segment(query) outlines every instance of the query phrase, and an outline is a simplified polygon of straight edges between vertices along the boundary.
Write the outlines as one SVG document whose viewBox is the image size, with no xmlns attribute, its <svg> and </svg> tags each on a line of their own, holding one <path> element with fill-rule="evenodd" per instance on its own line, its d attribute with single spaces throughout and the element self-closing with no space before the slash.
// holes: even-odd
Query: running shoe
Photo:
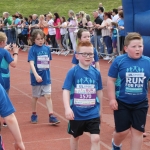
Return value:
<svg viewBox="0 0 150 150">
<path fill-rule="evenodd" d="M 58 118 L 53 115 L 52 114 L 49 118 L 49 123 L 53 124 L 51 125 L 59 124 L 61 122 L 57 119 Z"/>
<path fill-rule="evenodd" d="M 34 114 L 32 114 L 31 119 L 31 123 L 36 124 L 38 120 L 38 116 Z"/>
</svg>

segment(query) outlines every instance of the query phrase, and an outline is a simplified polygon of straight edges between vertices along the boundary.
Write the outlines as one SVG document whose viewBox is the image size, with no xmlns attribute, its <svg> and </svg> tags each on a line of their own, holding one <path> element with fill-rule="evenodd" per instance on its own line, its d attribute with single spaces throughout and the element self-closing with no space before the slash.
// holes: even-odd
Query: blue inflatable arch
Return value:
<svg viewBox="0 0 150 150">
<path fill-rule="evenodd" d="M 131 32 L 137 32 L 141 34 L 144 40 L 144 50 L 143 54 L 150 57 L 150 0 L 122 0 L 123 9 L 124 15 L 125 29 L 126 33 Z"/>
</svg>

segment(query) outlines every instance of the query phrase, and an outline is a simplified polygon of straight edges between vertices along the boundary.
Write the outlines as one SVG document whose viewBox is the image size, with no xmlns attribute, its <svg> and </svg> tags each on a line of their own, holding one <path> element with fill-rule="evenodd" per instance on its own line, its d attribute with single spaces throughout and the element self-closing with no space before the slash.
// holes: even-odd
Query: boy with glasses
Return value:
<svg viewBox="0 0 150 150">
<path fill-rule="evenodd" d="M 94 56 L 92 44 L 88 41 L 81 42 L 81 40 L 78 44 L 76 52 L 76 57 L 79 61 L 79 64 L 74 67 L 70 69 L 66 77 L 63 87 L 63 99 L 65 110 L 65 115 L 66 117 L 69 121 L 68 129 L 68 133 L 72 135 L 70 140 L 71 146 L 71 150 L 75 150 L 74 149 L 78 150 L 78 144 L 79 138 L 83 133 L 84 132 L 89 132 L 91 135 L 91 149 L 98 150 L 100 149 L 99 145 L 100 137 L 99 135 L 100 131 L 100 116 L 102 109 L 102 104 L 99 102 L 102 101 L 102 82 L 100 72 L 92 66 L 91 65 Z"/>
</svg>

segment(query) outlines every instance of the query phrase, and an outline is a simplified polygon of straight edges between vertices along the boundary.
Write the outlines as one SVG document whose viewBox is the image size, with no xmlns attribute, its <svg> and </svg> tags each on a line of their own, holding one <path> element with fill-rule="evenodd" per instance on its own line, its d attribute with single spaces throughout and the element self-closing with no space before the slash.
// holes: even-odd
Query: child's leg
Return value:
<svg viewBox="0 0 150 150">
<path fill-rule="evenodd" d="M 45 94 L 47 95 L 44 95 L 46 102 L 46 104 L 49 114 L 53 114 L 53 107 L 52 103 L 51 96 L 50 94 Z"/>
<path fill-rule="evenodd" d="M 113 135 L 113 142 L 116 146 L 120 146 L 122 142 L 128 134 L 130 130 L 129 128 L 128 130 L 126 130 L 122 132 L 114 132 Z"/>
<path fill-rule="evenodd" d="M 36 97 L 32 97 L 32 112 L 36 112 L 36 107 L 38 98 Z"/>
<path fill-rule="evenodd" d="M 141 132 L 133 128 L 131 128 L 131 150 L 141 150 L 142 148 L 143 136 L 143 132 Z"/>
<path fill-rule="evenodd" d="M 100 138 L 99 134 L 91 134 L 91 150 L 100 150 L 100 145 L 99 140 L 100 142 Z"/>
<path fill-rule="evenodd" d="M 74 138 L 71 134 L 70 142 L 71 150 L 78 150 L 79 137 Z"/>
</svg>

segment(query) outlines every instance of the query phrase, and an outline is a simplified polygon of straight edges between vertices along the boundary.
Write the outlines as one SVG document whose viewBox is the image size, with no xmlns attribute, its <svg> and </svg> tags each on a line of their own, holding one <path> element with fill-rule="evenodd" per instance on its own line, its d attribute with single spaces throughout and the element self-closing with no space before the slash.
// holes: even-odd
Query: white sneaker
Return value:
<svg viewBox="0 0 150 150">
<path fill-rule="evenodd" d="M 110 60 L 112 58 L 109 56 L 107 56 L 102 59 L 104 60 Z"/>
</svg>

